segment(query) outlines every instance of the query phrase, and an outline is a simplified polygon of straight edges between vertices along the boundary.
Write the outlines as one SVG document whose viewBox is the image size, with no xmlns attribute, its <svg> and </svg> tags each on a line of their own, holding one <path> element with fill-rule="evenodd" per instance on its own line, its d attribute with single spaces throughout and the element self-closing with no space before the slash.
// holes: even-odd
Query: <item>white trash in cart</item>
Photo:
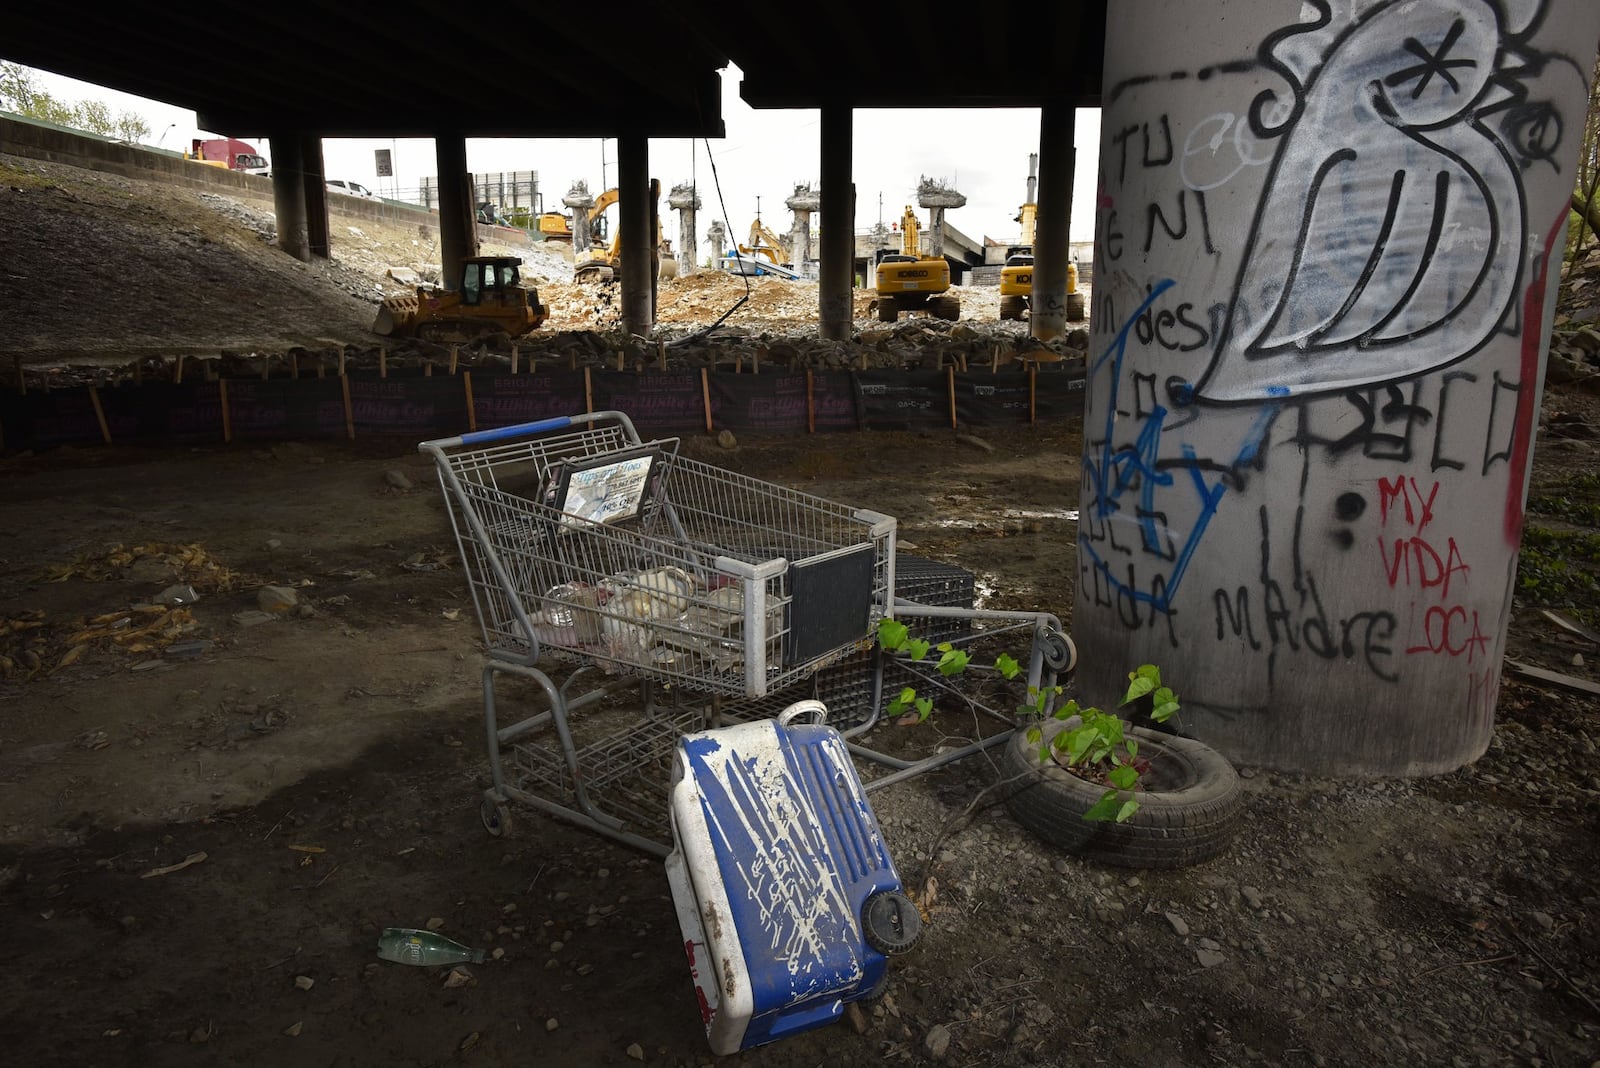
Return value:
<svg viewBox="0 0 1600 1068">
<path fill-rule="evenodd" d="M 685 734 L 678 743 L 670 804 L 674 845 L 666 869 L 709 1042 L 714 1054 L 727 1055 L 837 1020 L 848 1003 L 877 995 L 887 980 L 888 956 L 911 949 L 923 930 L 920 913 L 905 893 L 842 735 L 822 723 L 794 723 L 803 713 L 826 714 L 820 701 L 793 704 L 776 718 Z"/>
</svg>

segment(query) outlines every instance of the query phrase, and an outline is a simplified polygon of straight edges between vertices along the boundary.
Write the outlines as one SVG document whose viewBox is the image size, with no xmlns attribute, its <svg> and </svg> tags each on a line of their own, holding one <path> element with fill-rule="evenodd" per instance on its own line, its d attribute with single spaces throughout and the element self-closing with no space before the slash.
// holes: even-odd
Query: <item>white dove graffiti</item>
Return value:
<svg viewBox="0 0 1600 1068">
<path fill-rule="evenodd" d="M 1376 6 L 1338 36 L 1293 103 L 1252 229 L 1218 348 L 1194 392 L 1203 399 L 1222 402 L 1303 396 L 1365 386 L 1416 375 L 1460 360 L 1484 346 L 1511 306 L 1518 288 L 1525 226 L 1521 184 L 1514 156 L 1483 118 L 1514 98 L 1512 82 L 1499 72 L 1509 56 L 1500 6 L 1485 0 L 1409 0 Z M 1273 102 L 1266 93 L 1256 107 Z"/>
</svg>

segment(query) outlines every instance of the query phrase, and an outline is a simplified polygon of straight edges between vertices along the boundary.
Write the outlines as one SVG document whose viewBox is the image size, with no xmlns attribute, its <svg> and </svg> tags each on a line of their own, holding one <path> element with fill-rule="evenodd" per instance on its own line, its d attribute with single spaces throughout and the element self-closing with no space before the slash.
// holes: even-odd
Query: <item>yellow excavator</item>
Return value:
<svg viewBox="0 0 1600 1068">
<path fill-rule="evenodd" d="M 1037 205 L 1034 200 L 1035 176 L 1033 172 L 1038 158 L 1030 155 L 1030 170 L 1027 199 L 1021 206 L 1017 220 L 1021 225 L 1021 243 L 1009 247 L 1001 273 L 999 315 L 1001 320 L 1023 320 L 1031 314 L 1034 268 L 1034 250 L 1037 226 Z M 1077 289 L 1077 269 L 1076 264 L 1068 263 L 1066 312 L 1070 321 L 1082 321 L 1085 317 L 1085 298 Z"/>
<path fill-rule="evenodd" d="M 611 230 L 609 242 L 603 247 L 597 244 L 590 247 L 584 259 L 574 264 L 574 281 L 610 282 L 615 278 L 621 263 L 622 230 L 620 223 Z M 617 188 L 610 188 L 596 197 L 594 205 L 588 211 L 592 236 L 605 240 L 604 212 L 618 201 L 619 195 Z M 657 249 L 663 250 L 667 247 L 658 217 L 657 224 Z M 662 251 L 663 258 L 671 255 L 669 251 Z"/>
<path fill-rule="evenodd" d="M 605 211 L 618 202 L 620 192 L 614 186 L 597 195 L 594 203 L 587 211 L 591 241 L 597 242 L 582 254 L 584 258 L 574 264 L 574 281 L 612 281 L 620 262 L 621 226 L 615 227 L 610 237 L 609 244 L 603 246 L 597 243 L 606 239 Z"/>
<path fill-rule="evenodd" d="M 521 283 L 519 256 L 476 256 L 463 260 L 459 289 L 451 292 L 418 285 L 415 293 L 388 297 L 381 303 L 371 330 L 382 337 L 413 337 L 436 342 L 469 342 L 500 331 L 513 338 L 532 332 L 548 318 L 548 308 L 540 303 L 537 288 Z"/>
<path fill-rule="evenodd" d="M 784 251 L 780 238 L 764 225 L 758 214 L 750 229 L 748 245 L 740 244 L 736 246 L 741 256 L 759 261 L 765 261 L 780 267 L 790 267 L 784 261 Z"/>
<path fill-rule="evenodd" d="M 1037 206 L 1033 196 L 1036 179 L 1030 172 L 1027 199 L 1022 205 L 1017 220 L 1021 225 L 1021 243 L 1008 248 L 1007 257 L 1001 271 L 999 315 L 1001 320 L 1021 320 L 1027 317 L 1031 307 L 1033 280 Z M 1037 156 L 1030 156 L 1030 171 L 1036 163 Z"/>
<path fill-rule="evenodd" d="M 920 248 L 920 225 L 912 206 L 906 205 L 902 221 L 902 253 L 882 255 L 876 269 L 877 316 L 881 322 L 895 322 L 900 312 L 925 312 L 937 318 L 952 321 L 960 318 L 960 298 L 947 293 L 951 286 L 949 262 L 941 256 L 924 255 Z"/>
</svg>

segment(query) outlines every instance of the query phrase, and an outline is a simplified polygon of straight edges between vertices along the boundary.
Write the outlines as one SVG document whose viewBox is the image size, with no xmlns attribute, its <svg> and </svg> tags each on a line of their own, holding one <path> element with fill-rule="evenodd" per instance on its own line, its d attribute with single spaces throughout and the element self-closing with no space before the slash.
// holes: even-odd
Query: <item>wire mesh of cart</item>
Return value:
<svg viewBox="0 0 1600 1068">
<path fill-rule="evenodd" d="M 817 671 L 797 685 L 758 697 L 715 701 L 720 720 L 770 718 L 796 701 L 819 700 L 827 707 L 829 722 L 842 732 L 860 768 L 865 790 L 871 792 L 975 755 L 1005 742 L 1019 725 L 1041 717 L 1054 708 L 1058 682 L 1064 687 L 1077 665 L 1076 648 L 1054 614 L 1039 610 L 979 608 L 976 575 L 953 564 L 897 551 L 892 570 L 893 616 L 930 647 L 921 659 L 868 644 Z M 937 718 L 915 730 L 895 730 L 897 699 L 911 691 L 937 705 Z M 939 667 L 945 650 L 961 650 L 972 659 L 959 676 L 947 676 Z M 996 664 L 1001 654 L 1023 657 L 1024 672 L 1015 682 L 1007 679 Z"/>
<path fill-rule="evenodd" d="M 626 413 L 596 412 L 424 442 L 418 448 L 434 459 L 489 659 L 482 674 L 492 780 L 479 809 L 491 834 L 509 828 L 508 800 L 519 801 L 640 848 L 665 856 L 666 775 L 678 736 L 705 725 L 706 695 L 750 700 L 791 688 L 870 644 L 875 619 L 890 600 L 896 520 L 679 456 L 678 439 L 641 440 Z M 505 674 L 520 677 L 543 691 L 545 710 L 502 727 L 496 707 L 497 680 Z M 540 665 L 546 657 L 573 666 L 560 683 Z M 644 703 L 607 700 L 629 686 L 643 690 Z"/>
</svg>

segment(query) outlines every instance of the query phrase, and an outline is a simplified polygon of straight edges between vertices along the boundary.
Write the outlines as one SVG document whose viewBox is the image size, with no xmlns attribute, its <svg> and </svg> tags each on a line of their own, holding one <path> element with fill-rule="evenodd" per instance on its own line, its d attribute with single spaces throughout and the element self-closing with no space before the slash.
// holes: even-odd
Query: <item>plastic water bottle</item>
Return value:
<svg viewBox="0 0 1600 1068">
<path fill-rule="evenodd" d="M 469 948 L 433 931 L 402 928 L 386 928 L 378 939 L 378 956 L 383 959 L 409 965 L 426 966 L 447 965 L 465 962 L 484 963 L 485 950 Z"/>
</svg>

